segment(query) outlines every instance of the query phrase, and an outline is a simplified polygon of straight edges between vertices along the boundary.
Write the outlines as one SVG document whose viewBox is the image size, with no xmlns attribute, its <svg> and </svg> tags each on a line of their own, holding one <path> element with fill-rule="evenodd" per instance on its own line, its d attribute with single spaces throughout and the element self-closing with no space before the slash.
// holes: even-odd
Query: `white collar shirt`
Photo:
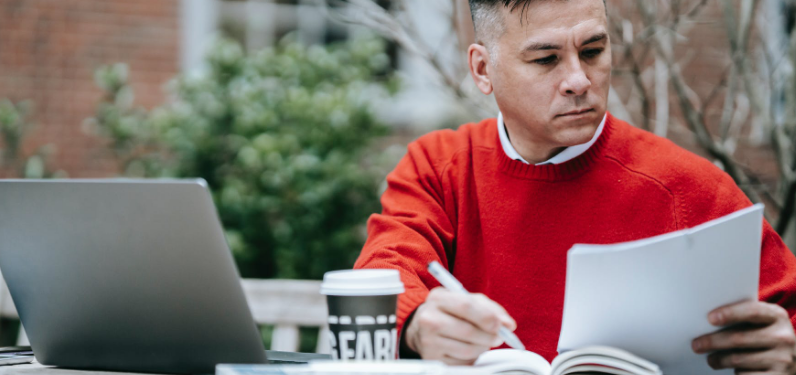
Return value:
<svg viewBox="0 0 796 375">
<path fill-rule="evenodd" d="M 559 164 L 571 160 L 582 154 L 590 148 L 598 139 L 604 127 L 607 115 L 607 113 L 603 118 L 594 135 L 591 140 L 585 143 L 568 147 L 561 152 L 549 159 L 534 165 Z M 510 159 L 520 161 L 526 164 L 530 164 L 516 150 L 512 145 L 509 139 L 505 125 L 503 121 L 503 117 L 501 112 L 499 112 L 497 120 L 498 131 L 501 144 L 503 150 Z"/>
</svg>

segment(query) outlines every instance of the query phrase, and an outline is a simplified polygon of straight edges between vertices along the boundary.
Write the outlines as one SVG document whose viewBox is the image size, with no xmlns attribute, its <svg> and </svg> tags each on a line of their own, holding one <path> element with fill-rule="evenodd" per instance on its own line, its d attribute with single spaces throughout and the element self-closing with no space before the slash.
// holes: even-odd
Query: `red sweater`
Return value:
<svg viewBox="0 0 796 375">
<path fill-rule="evenodd" d="M 501 148 L 495 119 L 464 125 L 457 130 L 435 131 L 410 144 L 406 155 L 387 178 L 388 187 L 382 198 L 383 213 L 372 215 L 368 222 L 368 239 L 354 268 L 394 268 L 400 271 L 407 291 L 399 297 L 398 314 L 399 331 L 408 316 L 425 300 L 429 290 L 439 285 L 425 268 L 434 259 L 450 269 L 469 291 L 483 293 L 503 306 L 518 323 L 517 335 L 528 348 L 550 360 L 555 356 L 562 318 L 567 251 L 575 243 L 606 244 L 639 239 L 694 226 L 748 206 L 750 202 L 729 176 L 708 161 L 680 148 L 669 141 L 633 127 L 609 115 L 604 130 L 597 142 L 583 154 L 562 164 L 536 166 L 509 159 Z M 796 259 L 767 222 L 763 229 L 759 299 L 783 305 L 792 317 L 796 316 Z"/>
</svg>

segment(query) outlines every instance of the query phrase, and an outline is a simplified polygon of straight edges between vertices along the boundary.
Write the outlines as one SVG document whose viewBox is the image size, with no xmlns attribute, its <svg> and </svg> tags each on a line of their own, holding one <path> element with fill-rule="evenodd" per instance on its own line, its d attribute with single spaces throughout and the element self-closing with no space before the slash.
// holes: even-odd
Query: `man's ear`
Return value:
<svg viewBox="0 0 796 375">
<path fill-rule="evenodd" d="M 490 56 L 485 46 L 480 44 L 471 44 L 468 49 L 468 59 L 470 72 L 479 90 L 486 95 L 491 94 L 493 89 L 490 75 L 488 69 Z"/>
</svg>

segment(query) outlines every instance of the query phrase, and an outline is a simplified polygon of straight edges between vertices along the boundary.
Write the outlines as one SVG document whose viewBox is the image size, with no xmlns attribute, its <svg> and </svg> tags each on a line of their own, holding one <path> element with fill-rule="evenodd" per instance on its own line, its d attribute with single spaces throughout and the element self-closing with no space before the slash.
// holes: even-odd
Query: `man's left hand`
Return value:
<svg viewBox="0 0 796 375">
<path fill-rule="evenodd" d="M 724 330 L 702 336 L 693 340 L 692 347 L 697 354 L 712 352 L 708 357 L 708 363 L 714 369 L 734 368 L 737 374 L 796 374 L 796 335 L 787 311 L 778 305 L 757 301 L 744 301 L 715 309 L 708 316 L 709 322 L 715 326 L 732 326 Z"/>
</svg>

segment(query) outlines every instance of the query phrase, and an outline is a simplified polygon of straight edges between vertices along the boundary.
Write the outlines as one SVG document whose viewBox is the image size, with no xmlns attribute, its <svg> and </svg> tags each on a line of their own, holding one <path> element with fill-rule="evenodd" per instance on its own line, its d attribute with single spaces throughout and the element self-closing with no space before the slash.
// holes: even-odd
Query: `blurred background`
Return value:
<svg viewBox="0 0 796 375">
<path fill-rule="evenodd" d="M 408 142 L 427 132 L 498 115 L 494 100 L 477 92 L 467 69 L 465 52 L 474 37 L 467 0 L 0 0 L 0 178 L 197 177 L 207 179 L 243 278 L 319 279 L 328 270 L 350 268 L 366 238 L 365 223 L 369 215 L 379 211 L 385 176 L 404 154 Z M 796 248 L 796 148 L 795 1 L 789 0 L 607 0 L 614 67 L 609 109 L 615 116 L 670 140 L 711 160 L 731 176 L 752 201 L 766 203 L 766 217 L 792 248 Z M 12 340 L 13 329 L 3 329 L 0 342 Z M 304 351 L 314 343 L 301 341 Z"/>
</svg>

